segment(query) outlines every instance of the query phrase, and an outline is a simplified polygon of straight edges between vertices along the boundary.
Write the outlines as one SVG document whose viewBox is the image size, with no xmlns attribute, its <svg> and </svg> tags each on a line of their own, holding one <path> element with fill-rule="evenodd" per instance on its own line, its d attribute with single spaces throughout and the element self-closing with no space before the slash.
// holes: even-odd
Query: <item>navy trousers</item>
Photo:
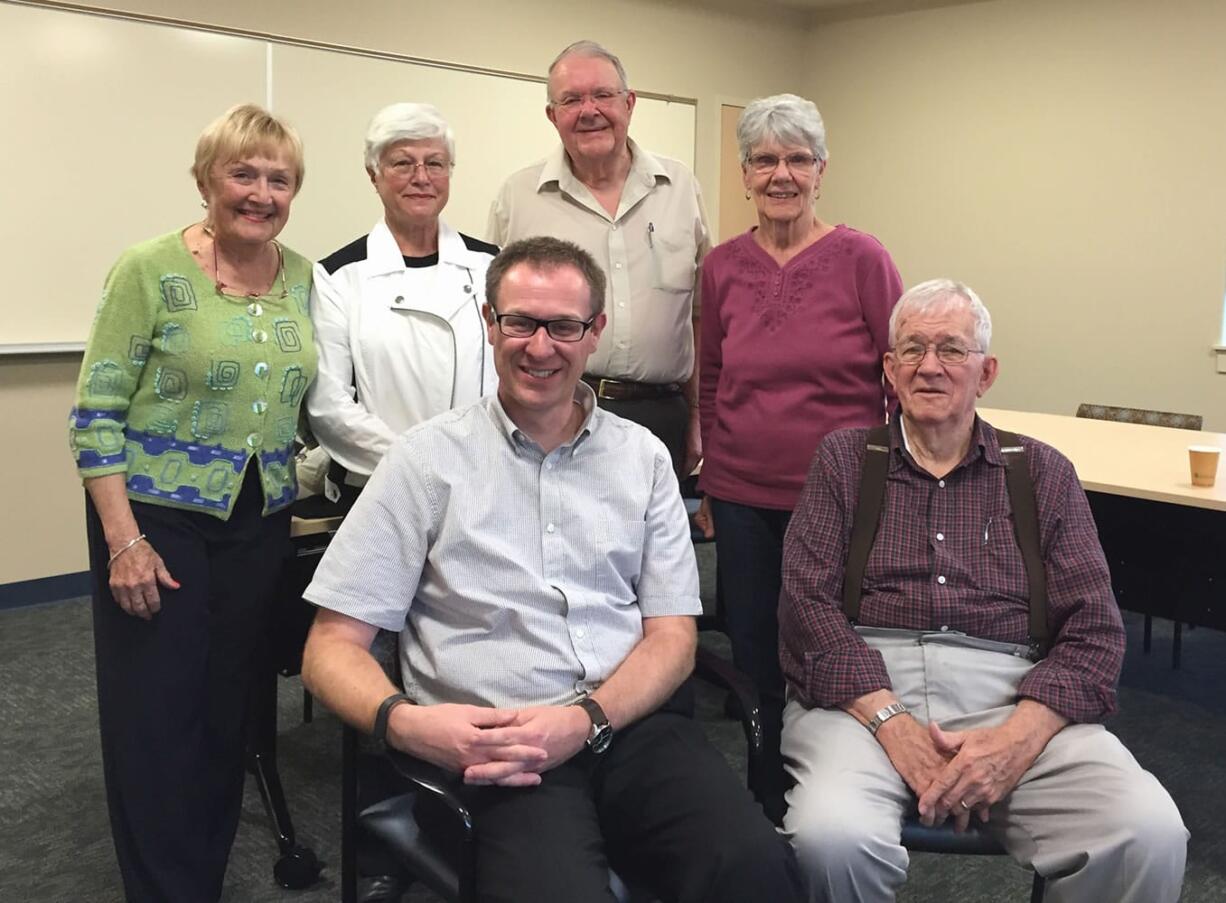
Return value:
<svg viewBox="0 0 1226 903">
<path fill-rule="evenodd" d="M 93 606 L 99 716 L 104 773 L 113 838 L 127 900 L 137 903 L 214 903 L 220 897 L 227 859 L 237 828 L 242 801 L 245 726 L 253 669 L 266 632 L 272 592 L 288 549 L 289 511 L 261 517 L 263 497 L 253 461 L 230 519 L 136 502 L 131 505 L 138 524 L 182 588 L 160 588 L 161 610 L 150 622 L 125 614 L 114 601 L 107 582 L 107 548 L 96 510 L 87 502 L 87 525 L 94 590 Z"/>
</svg>

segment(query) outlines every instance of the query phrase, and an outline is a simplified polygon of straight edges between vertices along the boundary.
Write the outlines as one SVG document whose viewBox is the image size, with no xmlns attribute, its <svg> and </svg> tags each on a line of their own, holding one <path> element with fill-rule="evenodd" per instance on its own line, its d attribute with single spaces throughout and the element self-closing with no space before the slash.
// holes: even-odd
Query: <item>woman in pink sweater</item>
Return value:
<svg viewBox="0 0 1226 903">
<path fill-rule="evenodd" d="M 757 209 L 759 226 L 716 247 L 703 261 L 700 369 L 700 412 L 704 461 L 699 485 L 706 493 L 698 522 L 716 536 L 723 613 L 736 665 L 754 679 L 762 693 L 769 785 L 761 785 L 769 816 L 782 817 L 782 769 L 778 751 L 784 684 L 778 662 L 777 611 L 784 532 L 818 442 L 833 429 L 883 423 L 888 399 L 881 375 L 891 309 L 902 292 L 902 280 L 887 251 L 874 237 L 842 225 L 829 225 L 814 214 L 827 162 L 824 125 L 815 104 L 786 93 L 753 101 L 740 117 L 738 138 L 744 184 Z"/>
</svg>

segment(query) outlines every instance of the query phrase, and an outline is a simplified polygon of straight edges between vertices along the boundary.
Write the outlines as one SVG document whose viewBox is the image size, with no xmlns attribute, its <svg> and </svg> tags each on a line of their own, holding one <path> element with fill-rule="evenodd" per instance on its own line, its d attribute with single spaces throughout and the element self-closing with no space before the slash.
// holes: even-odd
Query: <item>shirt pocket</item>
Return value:
<svg viewBox="0 0 1226 903">
<path fill-rule="evenodd" d="M 658 232 L 652 232 L 654 238 L 651 245 L 654 285 L 657 290 L 675 293 L 692 293 L 695 284 L 697 248 L 692 238 L 686 235 L 666 236 Z"/>
<path fill-rule="evenodd" d="M 1023 599 L 1027 592 L 1027 580 L 1024 561 L 1016 539 L 1013 517 L 1009 510 L 1003 508 L 993 512 L 986 512 L 981 516 L 978 531 L 971 541 L 977 552 L 971 558 L 970 576 L 986 593 L 999 598 Z"/>
<path fill-rule="evenodd" d="M 634 594 L 641 571 L 645 530 L 645 522 L 641 520 L 629 521 L 602 521 L 594 528 L 591 568 L 592 584 L 598 591 L 617 595 Z"/>
</svg>

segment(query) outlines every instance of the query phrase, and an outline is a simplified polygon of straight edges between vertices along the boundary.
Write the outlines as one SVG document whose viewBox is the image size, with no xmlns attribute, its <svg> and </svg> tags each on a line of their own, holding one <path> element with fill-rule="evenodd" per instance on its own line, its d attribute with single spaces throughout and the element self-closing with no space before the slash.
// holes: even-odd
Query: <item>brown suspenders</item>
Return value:
<svg viewBox="0 0 1226 903">
<path fill-rule="evenodd" d="M 1029 586 L 1029 639 L 1032 656 L 1036 660 L 1046 654 L 1049 647 L 1046 575 L 1042 554 L 1033 485 L 1025 457 L 1025 449 L 1017 435 L 997 429 L 996 433 L 1005 463 L 1007 488 L 1013 513 L 1015 536 L 1023 557 Z M 863 578 L 868 557 L 874 543 L 885 495 L 889 461 L 889 426 L 883 425 L 870 430 L 866 439 L 866 450 L 846 562 L 843 592 L 843 611 L 853 624 L 858 623 Z"/>
</svg>

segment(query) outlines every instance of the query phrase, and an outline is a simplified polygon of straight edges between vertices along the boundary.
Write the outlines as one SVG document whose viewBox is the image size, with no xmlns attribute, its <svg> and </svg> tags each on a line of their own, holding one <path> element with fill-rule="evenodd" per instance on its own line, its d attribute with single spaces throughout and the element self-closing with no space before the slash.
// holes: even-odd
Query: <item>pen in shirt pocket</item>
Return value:
<svg viewBox="0 0 1226 903">
<path fill-rule="evenodd" d="M 654 247 L 654 223 L 649 221 L 647 229 L 647 234 L 649 245 L 649 247 Z"/>
<path fill-rule="evenodd" d="M 983 532 L 983 545 L 986 546 L 989 541 L 989 530 L 995 517 L 989 517 L 984 525 Z"/>
</svg>

